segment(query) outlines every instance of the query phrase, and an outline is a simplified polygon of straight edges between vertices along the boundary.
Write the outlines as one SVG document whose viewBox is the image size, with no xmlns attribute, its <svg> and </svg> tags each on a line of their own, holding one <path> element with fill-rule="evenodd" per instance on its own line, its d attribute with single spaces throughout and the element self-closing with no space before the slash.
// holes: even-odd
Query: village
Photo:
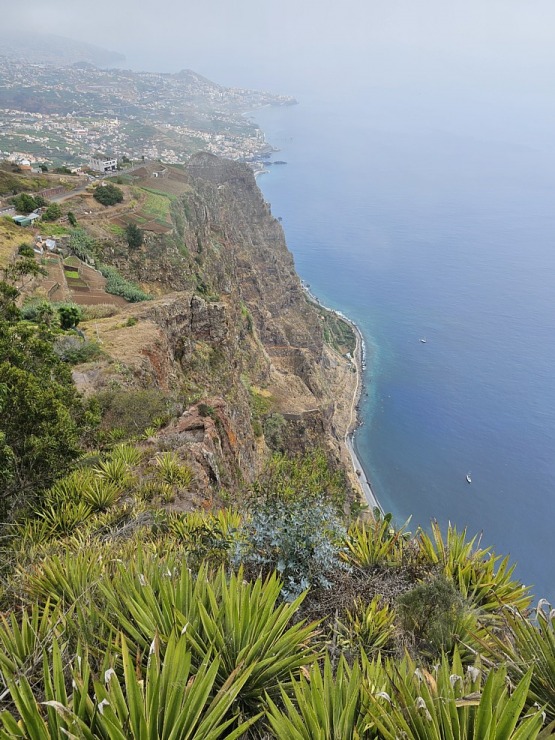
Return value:
<svg viewBox="0 0 555 740">
<path fill-rule="evenodd" d="M 19 62 L 0 57 L 0 157 L 20 164 L 24 159 L 32 166 L 77 168 L 87 164 L 91 155 L 100 150 L 122 162 L 160 159 L 171 164 L 184 163 L 192 153 L 202 150 L 237 161 L 257 163 L 272 151 L 259 127 L 243 115 L 246 111 L 267 105 L 292 105 L 295 99 L 284 96 L 219 86 L 188 70 L 174 75 L 132 72 L 128 70 L 101 70 L 89 65 L 57 67 Z"/>
</svg>

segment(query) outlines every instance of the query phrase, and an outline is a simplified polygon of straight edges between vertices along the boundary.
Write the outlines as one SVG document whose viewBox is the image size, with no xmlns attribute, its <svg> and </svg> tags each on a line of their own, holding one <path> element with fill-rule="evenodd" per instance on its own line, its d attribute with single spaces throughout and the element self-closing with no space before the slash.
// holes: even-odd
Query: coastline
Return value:
<svg viewBox="0 0 555 740">
<path fill-rule="evenodd" d="M 311 291 L 308 285 L 301 279 L 301 285 L 309 300 L 319 307 L 334 314 L 349 325 L 355 334 L 356 344 L 354 355 L 352 362 L 355 369 L 356 382 L 350 406 L 350 418 L 343 439 L 343 443 L 347 451 L 353 467 L 354 479 L 357 483 L 362 498 L 368 505 L 372 513 L 376 508 L 384 515 L 384 511 L 373 491 L 365 470 L 357 454 L 354 444 L 354 436 L 359 425 L 359 404 L 364 388 L 363 373 L 366 350 L 363 336 L 357 324 L 344 314 L 323 304 Z"/>
</svg>

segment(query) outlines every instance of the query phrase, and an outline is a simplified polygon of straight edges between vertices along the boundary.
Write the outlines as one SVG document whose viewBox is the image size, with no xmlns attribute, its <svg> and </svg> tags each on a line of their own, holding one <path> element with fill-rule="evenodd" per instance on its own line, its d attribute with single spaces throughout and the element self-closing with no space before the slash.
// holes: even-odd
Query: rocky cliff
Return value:
<svg viewBox="0 0 555 740">
<path fill-rule="evenodd" d="M 272 450 L 294 452 L 323 448 L 334 465 L 349 468 L 341 442 L 351 419 L 356 379 L 352 364 L 344 356 L 349 344 L 349 331 L 337 332 L 337 320 L 306 298 L 278 221 L 273 217 L 248 167 L 204 154 L 195 155 L 184 170 L 172 170 L 166 185 L 172 189 L 172 234 L 148 236 L 141 250 L 129 254 L 124 248 L 104 247 L 120 270 L 160 296 L 153 301 L 129 306 L 110 318 L 87 323 L 87 334 L 100 340 L 106 359 L 78 368 L 74 376 L 85 393 L 117 387 L 161 389 L 173 399 L 180 414 L 163 427 L 151 443 L 175 449 L 195 467 L 201 497 L 253 481 Z"/>
</svg>

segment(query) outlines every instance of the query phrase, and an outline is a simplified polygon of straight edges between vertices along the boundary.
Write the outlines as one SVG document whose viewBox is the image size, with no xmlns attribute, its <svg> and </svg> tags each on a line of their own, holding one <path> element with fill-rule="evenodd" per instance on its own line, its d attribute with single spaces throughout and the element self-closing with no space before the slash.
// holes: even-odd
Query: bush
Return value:
<svg viewBox="0 0 555 740">
<path fill-rule="evenodd" d="M 65 335 L 58 338 L 54 346 L 54 351 L 62 360 L 71 364 L 77 364 L 91 361 L 99 357 L 102 353 L 102 351 L 97 343 L 92 341 L 84 340 L 77 336 Z"/>
<path fill-rule="evenodd" d="M 135 223 L 129 223 L 125 229 L 125 234 L 128 245 L 131 249 L 135 249 L 139 248 L 142 244 L 144 240 L 144 236 L 142 231 Z"/>
<path fill-rule="evenodd" d="M 104 264 L 99 267 L 100 272 L 107 280 L 105 288 L 106 292 L 123 297 L 126 300 L 130 302 L 139 302 L 152 299 L 152 297 L 133 283 L 125 279 L 115 268 Z"/>
<path fill-rule="evenodd" d="M 35 210 L 38 206 L 36 199 L 32 196 L 26 193 L 20 193 L 20 194 L 12 198 L 12 202 L 17 210 L 23 214 L 28 214 Z"/>
<path fill-rule="evenodd" d="M 402 595 L 398 601 L 398 610 L 402 626 L 405 631 L 412 635 L 416 648 L 422 652 L 437 656 L 452 649 L 457 636 L 457 632 L 465 616 L 465 607 L 463 599 L 452 583 L 442 576 L 432 581 L 421 584 Z"/>
<path fill-rule="evenodd" d="M 100 185 L 95 189 L 93 197 L 100 203 L 105 206 L 110 206 L 122 202 L 124 198 L 123 191 L 119 188 L 111 183 L 107 183 L 103 185 Z"/>
<path fill-rule="evenodd" d="M 61 217 L 62 213 L 60 206 L 56 203 L 51 203 L 46 209 L 42 216 L 42 221 L 50 222 L 51 221 L 55 221 Z"/>
<path fill-rule="evenodd" d="M 32 246 L 24 243 L 25 244 L 21 244 L 18 248 L 18 252 L 17 252 L 19 256 L 28 257 L 34 257 L 35 253 Z"/>
<path fill-rule="evenodd" d="M 76 327 L 81 319 L 81 310 L 76 304 L 67 304 L 59 306 L 58 311 L 60 322 L 61 329 L 67 330 Z"/>
<path fill-rule="evenodd" d="M 267 496 L 263 501 L 258 501 L 241 532 L 242 536 L 235 559 L 255 572 L 269 573 L 275 569 L 283 580 L 282 596 L 287 600 L 293 600 L 306 589 L 316 586 L 327 589 L 331 584 L 329 577 L 334 571 L 345 567 L 340 561 L 339 556 L 341 549 L 338 543 L 345 538 L 345 529 L 331 506 L 322 500 L 312 500 L 309 507 L 302 499 L 285 500 Z"/>
<path fill-rule="evenodd" d="M 100 425 L 103 430 L 118 428 L 122 430 L 122 436 L 128 437 L 136 434 L 140 435 L 149 427 L 154 425 L 152 421 L 158 417 L 166 417 L 169 410 L 169 399 L 161 391 L 153 389 L 146 390 L 113 390 L 100 392 L 96 397 L 100 407 L 102 420 Z"/>
</svg>

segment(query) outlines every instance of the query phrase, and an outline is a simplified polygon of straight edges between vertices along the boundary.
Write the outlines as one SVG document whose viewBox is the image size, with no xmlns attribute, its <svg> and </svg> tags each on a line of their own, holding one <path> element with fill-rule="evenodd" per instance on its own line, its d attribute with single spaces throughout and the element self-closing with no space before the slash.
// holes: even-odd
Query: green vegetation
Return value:
<svg viewBox="0 0 555 740">
<path fill-rule="evenodd" d="M 28 214 L 34 211 L 38 208 L 46 205 L 45 199 L 38 195 L 32 196 L 27 193 L 22 193 L 12 198 L 12 201 L 17 211 L 23 214 Z"/>
<path fill-rule="evenodd" d="M 4 271 L 0 291 L 0 738 L 59 738 L 266 738 L 315 739 L 521 740 L 550 737 L 555 729 L 555 612 L 544 602 L 531 612 L 529 591 L 513 578 L 513 565 L 455 527 L 412 532 L 395 526 L 391 515 L 355 518 L 348 482 L 331 448 L 285 454 L 291 428 L 270 393 L 243 376 L 243 388 L 228 387 L 228 348 L 186 338 L 176 349 L 186 371 L 180 390 L 163 392 L 113 359 L 82 369 L 84 378 L 99 372 L 103 389 L 87 403 L 76 394 L 70 364 L 101 358 L 101 347 L 80 334 L 78 322 L 113 315 L 114 306 L 80 308 L 36 298 L 19 307 L 18 286 L 42 271 L 27 245 L 20 245 L 19 254 Z M 240 448 L 221 401 L 198 402 L 198 416 L 188 415 L 195 426 L 180 425 L 192 403 L 212 398 L 200 379 L 208 371 L 222 384 L 227 406 L 233 413 L 231 388 L 241 400 L 246 444 Z M 79 258 L 95 265 L 119 246 L 72 229 L 67 267 L 77 268 Z M 249 414 L 253 429 L 274 451 L 254 479 L 257 460 L 251 451 L 264 445 L 250 437 Z M 123 315 L 106 329 L 129 327 L 128 340 L 140 334 L 147 320 Z M 105 276 L 125 291 L 137 290 L 112 267 L 100 266 Z M 222 460 L 235 452 L 237 461 L 236 483 L 229 485 Z M 348 347 L 349 332 L 328 326 L 340 351 Z M 243 306 L 239 333 L 245 338 L 251 316 Z M 202 372 L 195 373 L 187 354 L 199 357 Z M 235 358 L 238 373 L 244 368 L 240 347 Z M 128 252 L 120 243 L 117 258 L 125 261 Z"/>
<path fill-rule="evenodd" d="M 42 220 L 47 222 L 54 221 L 58 220 L 62 214 L 61 207 L 56 203 L 51 203 L 46 209 L 42 215 Z"/>
<path fill-rule="evenodd" d="M 151 300 L 152 297 L 146 293 L 133 283 L 127 280 L 113 267 L 102 264 L 97 267 L 101 273 L 107 280 L 105 288 L 106 292 L 121 296 L 130 302 L 139 302 L 147 300 Z"/>
<path fill-rule="evenodd" d="M 93 197 L 100 203 L 105 206 L 110 206 L 122 202 L 124 198 L 123 191 L 115 185 L 111 183 L 104 183 L 95 188 Z"/>
<path fill-rule="evenodd" d="M 141 229 L 138 228 L 136 224 L 130 222 L 125 229 L 125 237 L 127 241 L 128 245 L 130 249 L 138 249 L 142 244 L 144 240 L 144 235 Z"/>
</svg>

